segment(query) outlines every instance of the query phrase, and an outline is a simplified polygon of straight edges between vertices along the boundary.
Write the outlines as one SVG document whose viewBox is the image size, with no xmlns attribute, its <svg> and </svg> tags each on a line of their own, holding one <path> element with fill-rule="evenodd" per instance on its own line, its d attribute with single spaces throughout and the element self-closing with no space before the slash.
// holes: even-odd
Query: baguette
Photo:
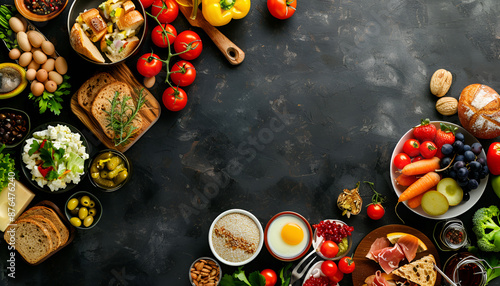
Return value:
<svg viewBox="0 0 500 286">
<path fill-rule="evenodd" d="M 75 23 L 71 30 L 70 39 L 70 43 L 74 50 L 90 59 L 95 62 L 104 63 L 105 61 L 104 57 L 101 54 L 97 48 L 90 40 L 83 30 L 79 23 Z"/>
<path fill-rule="evenodd" d="M 140 12 L 136 10 L 134 10 L 127 13 L 123 16 L 118 19 L 116 23 L 119 30 L 123 31 L 124 30 L 135 30 L 139 28 L 144 23 L 144 19 Z"/>
<path fill-rule="evenodd" d="M 88 112 L 90 113 L 92 104 L 100 89 L 108 84 L 116 81 L 116 79 L 108 73 L 104 72 L 100 72 L 93 76 L 89 79 L 81 86 L 77 92 L 77 97 L 79 105 Z"/>
<path fill-rule="evenodd" d="M 392 273 L 400 277 L 404 278 L 421 286 L 434 286 L 437 278 L 437 272 L 434 268 L 435 260 L 433 254 L 428 254 L 430 255 L 425 256 L 420 259 L 413 262 L 407 264 L 393 271 Z"/>
<path fill-rule="evenodd" d="M 84 12 L 80 15 L 83 21 L 90 29 L 86 31 L 88 31 L 90 35 L 91 36 L 89 36 L 92 42 L 96 42 L 98 41 L 106 34 L 107 30 L 107 25 L 106 23 L 99 13 L 98 9 L 93 8 L 89 10 Z"/>
</svg>

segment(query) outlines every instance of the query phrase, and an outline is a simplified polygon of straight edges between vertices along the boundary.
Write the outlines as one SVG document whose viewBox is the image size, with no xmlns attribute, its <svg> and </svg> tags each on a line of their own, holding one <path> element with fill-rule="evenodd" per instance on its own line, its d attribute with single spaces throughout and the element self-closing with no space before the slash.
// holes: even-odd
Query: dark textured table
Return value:
<svg viewBox="0 0 500 286">
<path fill-rule="evenodd" d="M 1 285 L 172 285 L 188 285 L 188 268 L 195 259 L 202 256 L 213 256 L 208 245 L 208 229 L 214 218 L 226 209 L 241 208 L 253 212 L 264 227 L 273 214 L 286 210 L 299 212 L 313 224 L 327 218 L 342 218 L 335 201 L 343 188 L 353 188 L 358 181 L 374 181 L 377 190 L 388 197 L 385 216 L 379 221 L 369 220 L 364 209 L 360 215 L 343 220 L 354 226 L 354 247 L 370 231 L 387 224 L 401 223 L 393 210 L 397 199 L 391 185 L 389 174 L 390 157 L 397 140 L 423 117 L 460 124 L 457 116 L 441 116 L 434 108 L 437 98 L 429 92 L 429 80 L 435 69 L 444 68 L 453 73 L 453 84 L 448 95 L 457 98 L 464 87 L 473 83 L 483 83 L 500 90 L 498 75 L 500 52 L 500 2 L 493 0 L 468 0 L 432 1 L 422 0 L 342 1 L 326 0 L 300 1 L 294 17 L 284 21 L 275 19 L 268 13 L 265 0 L 253 1 L 249 15 L 219 29 L 246 52 L 246 58 L 240 66 L 231 66 L 201 29 L 191 28 L 202 37 L 204 48 L 201 56 L 193 61 L 198 73 L 195 83 L 186 89 L 189 99 L 186 108 L 179 112 L 170 112 L 163 107 L 160 119 L 126 154 L 133 164 L 133 176 L 127 186 L 115 193 L 103 193 L 93 189 L 87 177 L 75 190 L 88 190 L 98 196 L 104 207 L 103 217 L 94 229 L 78 232 L 73 242 L 39 266 L 30 266 L 18 259 L 15 279 L 6 277 L 7 248 L 5 242 L 0 243 Z M 96 66 L 85 61 L 70 48 L 66 27 L 67 8 L 58 18 L 37 26 L 55 45 L 59 53 L 68 59 L 73 92 L 96 70 Z M 55 120 L 68 122 L 83 131 L 92 144 L 92 154 L 104 148 L 71 112 L 69 95 L 65 100 L 62 115 L 40 114 L 24 92 L 14 98 L 0 101 L 0 105 L 20 108 L 30 113 L 34 125 Z M 435 220 L 422 218 L 401 205 L 398 212 L 408 224 L 431 237 Z M 244 268 L 248 272 L 270 268 L 278 270 L 286 264 L 273 258 L 264 247 L 258 257 Z M 473 210 L 499 201 L 489 186 L 474 208 L 459 217 L 470 228 Z M 63 207 L 70 193 L 54 195 L 37 192 L 33 204 L 46 198 Z M 127 62 L 136 77 L 135 63 L 141 54 L 151 51 L 149 35 L 140 52 Z M 163 72 L 151 91 L 159 101 L 166 86 Z M 190 28 L 185 18 L 180 14 L 173 24 L 179 32 Z M 366 205 L 370 200 L 372 192 L 366 184 L 359 189 Z M 8 60 L 6 48 L 1 48 L 0 63 Z M 346 275 L 340 285 L 352 285 L 351 275 Z M 223 265 L 223 273 L 232 273 L 236 268 Z M 166 55 L 166 50 L 152 49 L 161 56 Z M 441 253 L 441 263 L 451 254 Z M 483 140 L 485 146 L 492 142 Z"/>
</svg>

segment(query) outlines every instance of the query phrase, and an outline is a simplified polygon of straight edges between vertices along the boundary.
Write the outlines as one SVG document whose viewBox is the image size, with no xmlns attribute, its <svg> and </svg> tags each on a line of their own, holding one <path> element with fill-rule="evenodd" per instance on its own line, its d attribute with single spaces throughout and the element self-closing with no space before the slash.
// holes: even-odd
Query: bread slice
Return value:
<svg viewBox="0 0 500 286">
<path fill-rule="evenodd" d="M 14 233 L 15 243 L 15 248 L 28 263 L 35 264 L 41 260 L 52 252 L 52 242 L 51 237 L 47 229 L 38 222 L 29 218 L 25 219 L 18 219 L 15 224 L 9 226 L 4 234 L 4 238 L 8 244 L 11 239 L 11 233 Z"/>
<path fill-rule="evenodd" d="M 127 30 L 135 30 L 142 26 L 144 22 L 144 19 L 141 13 L 136 10 L 134 10 L 127 13 L 123 16 L 118 19 L 116 23 L 118 28 L 120 31 Z"/>
<path fill-rule="evenodd" d="M 106 33 L 107 29 L 107 24 L 101 16 L 99 12 L 96 8 L 92 8 L 92 9 L 86 11 L 81 14 L 82 19 L 90 29 L 91 30 L 90 37 L 91 41 L 96 42 L 100 40 Z"/>
<path fill-rule="evenodd" d="M 129 1 L 124 2 L 122 5 L 125 12 L 125 14 L 126 14 L 134 10 L 135 10 L 135 4 L 133 2 L 129 0 Z"/>
<path fill-rule="evenodd" d="M 110 83 L 116 81 L 116 80 L 113 76 L 106 72 L 102 72 L 96 74 L 86 81 L 80 88 L 77 92 L 77 97 L 79 105 L 88 112 L 90 113 L 91 109 L 92 103 L 101 88 Z"/>
<path fill-rule="evenodd" d="M 109 119 L 109 115 L 107 114 L 111 109 L 111 102 L 117 92 L 118 94 L 118 100 L 122 101 L 121 100 L 125 97 L 132 97 L 130 89 L 128 85 L 120 81 L 116 81 L 105 86 L 99 91 L 93 102 L 91 109 L 91 113 L 95 120 L 97 121 L 108 138 L 112 139 L 116 136 L 113 130 L 109 126 L 110 122 Z M 138 128 L 134 130 L 134 133 L 138 132 L 142 127 L 142 118 L 138 113 L 133 122 L 133 126 Z M 135 104 L 132 98 L 126 102 L 127 104 L 135 108 Z"/>
<path fill-rule="evenodd" d="M 394 274 L 417 284 L 421 286 L 432 286 L 435 284 L 437 277 L 437 272 L 434 268 L 435 260 L 432 254 L 428 254 L 430 255 L 425 256 L 420 259 L 413 262 L 400 267 L 392 272 Z"/>
<path fill-rule="evenodd" d="M 127 39 L 127 43 L 125 47 L 118 53 L 112 53 L 106 52 L 105 54 L 110 61 L 113 62 L 117 62 L 124 59 L 125 58 L 132 53 L 139 43 L 139 39 L 135 36 L 132 37 Z M 101 45 L 101 50 L 102 48 L 102 43 Z"/>
<path fill-rule="evenodd" d="M 56 213 L 55 211 L 48 207 L 44 206 L 34 206 L 23 213 L 19 218 L 20 219 L 34 215 L 40 215 L 48 219 L 53 223 L 60 235 L 61 241 L 60 245 L 64 245 L 68 241 L 70 233 L 69 230 Z"/>
<path fill-rule="evenodd" d="M 104 63 L 105 61 L 104 57 L 101 54 L 98 49 L 90 40 L 83 30 L 79 23 L 75 23 L 71 30 L 70 39 L 70 43 L 74 50 L 79 53 L 85 56 L 93 61 L 100 63 Z"/>
<path fill-rule="evenodd" d="M 52 244 L 52 249 L 54 250 L 58 249 L 61 244 L 62 241 L 61 236 L 59 232 L 54 224 L 51 220 L 41 215 L 31 215 L 26 217 L 26 218 L 35 220 L 36 221 L 42 224 L 48 231 L 51 236 Z"/>
</svg>

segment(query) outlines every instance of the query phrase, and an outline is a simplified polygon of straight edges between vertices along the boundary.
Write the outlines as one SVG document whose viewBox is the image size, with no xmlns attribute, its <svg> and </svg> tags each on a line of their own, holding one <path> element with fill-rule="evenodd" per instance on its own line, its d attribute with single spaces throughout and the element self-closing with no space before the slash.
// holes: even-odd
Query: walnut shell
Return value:
<svg viewBox="0 0 500 286">
<path fill-rule="evenodd" d="M 437 96 L 437 97 L 441 97 L 445 95 L 448 91 L 451 86 L 452 82 L 452 73 L 444 69 L 438 69 L 433 75 L 430 82 L 430 87 L 431 93 Z"/>
<path fill-rule="evenodd" d="M 458 100 L 452 97 L 442 97 L 437 101 L 436 106 L 436 110 L 441 114 L 447 116 L 453 115 L 457 113 L 458 109 Z"/>
</svg>

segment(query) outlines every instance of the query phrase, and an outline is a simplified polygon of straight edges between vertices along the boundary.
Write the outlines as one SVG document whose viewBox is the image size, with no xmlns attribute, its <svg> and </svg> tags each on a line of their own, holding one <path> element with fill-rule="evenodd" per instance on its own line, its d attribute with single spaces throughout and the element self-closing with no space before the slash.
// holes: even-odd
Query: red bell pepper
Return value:
<svg viewBox="0 0 500 286">
<path fill-rule="evenodd" d="M 54 169 L 52 166 L 51 166 L 47 168 L 43 168 L 41 163 L 39 166 L 38 164 L 38 169 L 41 174 L 43 177 L 44 178 L 46 177 L 48 173 Z"/>
<path fill-rule="evenodd" d="M 500 142 L 493 142 L 489 147 L 487 154 L 487 162 L 488 168 L 491 174 L 496 175 L 500 175 Z"/>
</svg>

